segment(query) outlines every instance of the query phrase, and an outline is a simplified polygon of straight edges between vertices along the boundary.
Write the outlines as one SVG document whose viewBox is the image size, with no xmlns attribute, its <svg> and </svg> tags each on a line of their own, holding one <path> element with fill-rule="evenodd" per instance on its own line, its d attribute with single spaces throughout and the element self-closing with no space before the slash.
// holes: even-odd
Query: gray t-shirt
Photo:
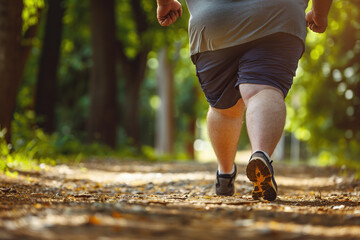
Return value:
<svg viewBox="0 0 360 240">
<path fill-rule="evenodd" d="M 186 0 L 190 14 L 189 28 L 190 50 L 190 54 L 193 55 L 200 52 L 211 51 L 234 46 L 248 42 L 274 33 L 283 32 L 298 36 L 304 43 L 307 30 L 306 31 L 305 11 L 309 0 Z"/>
</svg>

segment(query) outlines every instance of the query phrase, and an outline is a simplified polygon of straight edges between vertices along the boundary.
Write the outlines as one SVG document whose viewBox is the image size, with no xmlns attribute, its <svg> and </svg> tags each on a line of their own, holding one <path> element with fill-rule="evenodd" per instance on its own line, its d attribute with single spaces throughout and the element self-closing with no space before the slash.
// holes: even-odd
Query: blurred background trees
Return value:
<svg viewBox="0 0 360 240">
<path fill-rule="evenodd" d="M 315 156 L 317 161 L 324 164 L 334 163 L 359 165 L 360 151 L 360 32 L 360 0 L 353 1 L 334 1 L 330 12 L 328 30 L 323 34 L 316 34 L 309 31 L 306 43 L 306 50 L 300 63 L 296 80 L 288 101 L 288 115 L 287 130 L 294 133 L 295 137 L 306 143 L 308 156 Z"/>
<path fill-rule="evenodd" d="M 32 4 L 30 8 L 25 1 L 25 10 L 23 1 L 21 0 L 10 1 L 2 0 L 0 3 L 0 74 L 1 78 L 0 85 L 0 123 L 1 129 L 5 129 L 5 138 L 7 142 L 11 142 L 11 122 L 13 113 L 15 109 L 17 92 L 23 76 L 25 65 L 28 59 L 32 46 L 32 42 L 37 33 L 38 19 L 43 5 L 37 2 Z M 22 18 L 25 14 L 29 22 L 23 25 Z"/>
<path fill-rule="evenodd" d="M 205 144 L 203 125 L 207 110 L 207 104 L 198 85 L 194 68 L 189 57 L 187 27 L 189 15 L 183 0 L 184 15 L 175 25 L 165 28 L 159 26 L 156 19 L 156 1 L 140 0 L 83 1 L 69 0 L 0 0 L 0 125 L 8 131 L 1 133 L 14 150 L 28 148 L 45 141 L 44 154 L 57 151 L 64 154 L 85 151 L 95 144 L 106 145 L 113 149 L 135 155 L 141 153 L 149 157 L 164 154 L 191 159 L 195 158 L 194 144 L 198 151 Z M 324 34 L 309 33 L 306 43 L 306 50 L 301 61 L 293 87 L 287 99 L 288 115 L 285 137 L 286 157 L 290 156 L 289 136 L 301 143 L 301 158 L 313 158 L 324 163 L 357 164 L 360 153 L 360 42 L 360 0 L 346 1 L 335 0 L 330 13 L 328 31 Z M 239 149 L 248 149 L 247 137 L 243 134 Z M 97 152 L 104 148 L 95 148 Z"/>
</svg>

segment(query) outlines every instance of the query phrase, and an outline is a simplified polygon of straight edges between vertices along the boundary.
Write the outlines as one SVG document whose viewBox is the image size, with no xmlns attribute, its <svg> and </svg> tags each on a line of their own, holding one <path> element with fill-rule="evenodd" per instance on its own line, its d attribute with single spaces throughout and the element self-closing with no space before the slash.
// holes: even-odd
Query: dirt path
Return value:
<svg viewBox="0 0 360 240">
<path fill-rule="evenodd" d="M 167 239 L 238 239 L 342 239 L 360 239 L 360 182 L 347 177 L 340 177 L 338 170 L 312 167 L 290 167 L 275 163 L 276 177 L 280 191 L 278 199 L 271 203 L 251 200 L 251 185 L 244 174 L 240 174 L 237 178 L 237 194 L 233 197 L 218 197 L 214 195 L 214 170 L 217 166 L 212 163 L 158 163 L 122 162 L 107 160 L 102 162 L 90 162 L 75 166 L 62 165 L 54 167 L 44 166 L 42 172 L 22 173 L 16 178 L 10 178 L 0 174 L 0 239 Z M 240 172 L 244 173 L 245 165 L 239 165 Z"/>
</svg>

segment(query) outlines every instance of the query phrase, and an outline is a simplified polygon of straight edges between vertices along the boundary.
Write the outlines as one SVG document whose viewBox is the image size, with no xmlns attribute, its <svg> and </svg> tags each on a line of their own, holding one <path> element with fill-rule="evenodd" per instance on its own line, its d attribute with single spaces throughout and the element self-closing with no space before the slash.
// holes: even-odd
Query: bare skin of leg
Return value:
<svg viewBox="0 0 360 240">
<path fill-rule="evenodd" d="M 282 134 L 284 128 L 286 116 L 286 108 L 283 93 L 278 89 L 271 86 L 255 84 L 241 84 L 239 88 L 243 100 L 247 109 L 246 112 L 246 121 L 249 138 L 251 143 L 252 151 L 253 152 L 260 150 L 265 151 L 270 157 L 273 152 Z"/>
<path fill-rule="evenodd" d="M 244 107 L 244 103 L 241 98 L 237 103 L 237 104 L 230 108 L 226 109 L 219 109 L 211 107 L 208 112 L 207 119 L 207 124 L 209 135 L 213 148 L 218 160 L 219 166 L 221 172 L 227 173 L 231 172 L 233 167 L 239 139 L 241 130 L 243 117 Z"/>
<path fill-rule="evenodd" d="M 286 114 L 286 109 L 283 94 L 279 89 L 267 85 L 249 84 L 241 84 L 239 88 L 242 97 L 236 105 L 228 109 L 219 109 L 210 107 L 207 118 L 207 124 L 209 135 L 213 148 L 218 160 L 219 166 L 221 172 L 231 172 L 234 162 L 241 130 L 244 110 L 246 105 L 246 115 L 247 129 L 253 152 L 261 150 L 271 156 L 282 134 L 285 122 Z"/>
</svg>

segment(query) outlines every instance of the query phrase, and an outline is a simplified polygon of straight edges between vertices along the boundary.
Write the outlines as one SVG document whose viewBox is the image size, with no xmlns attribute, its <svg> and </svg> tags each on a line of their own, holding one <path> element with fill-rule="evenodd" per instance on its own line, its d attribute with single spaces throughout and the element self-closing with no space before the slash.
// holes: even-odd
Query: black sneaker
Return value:
<svg viewBox="0 0 360 240">
<path fill-rule="evenodd" d="M 258 151 L 253 153 L 251 157 L 247 166 L 246 171 L 247 176 L 254 184 L 254 188 L 252 194 L 252 198 L 255 200 L 262 198 L 269 201 L 274 201 L 277 196 L 277 185 L 274 177 L 274 173 L 272 165 L 272 161 L 270 161 L 268 156 L 262 151 Z"/>
<path fill-rule="evenodd" d="M 215 191 L 217 195 L 226 196 L 233 196 L 235 193 L 235 181 L 237 174 L 237 168 L 235 163 L 234 166 L 234 172 L 231 174 L 219 174 L 219 171 L 217 171 L 216 176 L 216 180 Z"/>
</svg>

